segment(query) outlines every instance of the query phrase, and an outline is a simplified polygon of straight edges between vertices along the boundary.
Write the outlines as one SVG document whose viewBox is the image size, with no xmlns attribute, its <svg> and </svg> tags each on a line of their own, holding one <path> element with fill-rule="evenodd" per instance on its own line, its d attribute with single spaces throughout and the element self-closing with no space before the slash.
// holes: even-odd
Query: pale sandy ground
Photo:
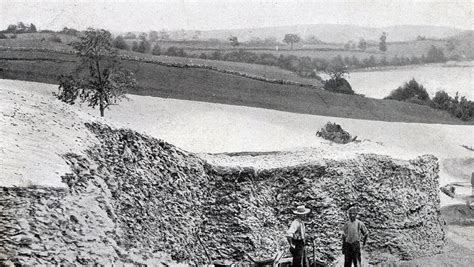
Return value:
<svg viewBox="0 0 474 267">
<path fill-rule="evenodd" d="M 98 110 L 92 110 L 85 105 L 68 106 L 55 99 L 51 94 L 58 87 L 54 85 L 0 79 L 0 185 L 15 186 L 24 186 L 33 184 L 63 186 L 59 177 L 70 170 L 60 155 L 69 152 L 79 153 L 98 140 L 84 127 L 84 122 L 95 120 L 104 121 L 119 127 L 128 127 L 164 140 L 192 152 L 203 153 L 254 151 L 289 151 L 270 156 L 255 157 L 251 156 L 239 157 L 238 163 L 227 155 L 203 156 L 210 161 L 225 165 L 254 166 L 262 168 L 296 164 L 328 158 L 349 158 L 359 153 L 373 153 L 390 155 L 396 158 L 409 159 L 424 154 L 432 154 L 438 157 L 441 165 L 440 184 L 458 181 L 467 181 L 474 170 L 473 152 L 461 147 L 463 145 L 474 147 L 474 126 L 379 122 L 298 114 L 254 108 L 160 98 L 135 96 L 106 112 L 106 119 L 97 118 Z M 345 145 L 332 144 L 315 136 L 315 132 L 328 121 L 336 122 L 363 142 Z M 448 236 L 457 241 L 452 245 L 459 248 L 447 252 L 443 259 L 455 252 L 472 249 L 472 228 L 450 228 Z M 456 203 L 442 195 L 442 205 Z"/>
<path fill-rule="evenodd" d="M 35 84 L 36 90 L 28 90 L 19 83 L 5 85 L 3 80 L 0 80 L 0 162 L 1 169 L 0 176 L 0 186 L 26 186 L 30 185 L 63 186 L 60 176 L 71 170 L 60 155 L 70 152 L 81 152 L 96 139 L 85 127 L 80 117 L 87 117 L 75 108 L 53 100 L 46 91 L 42 92 L 42 86 Z M 15 84 L 20 89 L 14 89 Z"/>
<path fill-rule="evenodd" d="M 130 99 L 106 111 L 105 121 L 114 125 L 127 127 L 162 139 L 186 150 L 198 153 L 209 153 L 255 151 L 291 151 L 295 153 L 282 153 L 281 156 L 256 157 L 240 157 L 238 162 L 223 156 L 216 157 L 221 164 L 234 165 L 251 165 L 259 167 L 274 167 L 284 165 L 292 165 L 325 158 L 348 158 L 360 153 L 373 153 L 390 155 L 396 158 L 410 159 L 423 154 L 432 154 L 438 157 L 441 165 L 440 184 L 457 181 L 467 181 L 474 168 L 474 153 L 460 146 L 465 145 L 474 147 L 474 126 L 382 122 L 299 114 L 238 106 L 130 95 Z M 33 166 L 40 164 L 47 166 L 54 162 L 54 171 L 43 170 L 47 173 L 60 173 L 65 170 L 58 155 L 68 151 L 81 150 L 94 140 L 82 123 L 92 119 L 98 119 L 98 110 L 93 110 L 85 105 L 68 106 L 55 99 L 50 93 L 58 89 L 55 85 L 9 80 L 0 80 L 1 98 L 1 150 L 4 155 L 2 165 L 20 164 L 24 174 L 42 170 Z M 328 121 L 336 122 L 363 142 L 345 145 L 333 144 L 315 136 L 316 131 Z M 44 179 L 44 175 L 30 175 L 37 183 Z M 443 197 L 443 204 L 452 203 Z M 10 116 L 16 111 L 19 115 L 14 118 Z M 85 144 L 78 143 L 79 138 L 85 140 Z M 79 114 L 79 118 L 75 119 L 75 114 Z M 207 157 L 211 162 L 213 157 Z M 34 150 L 30 146 L 36 146 Z"/>
</svg>

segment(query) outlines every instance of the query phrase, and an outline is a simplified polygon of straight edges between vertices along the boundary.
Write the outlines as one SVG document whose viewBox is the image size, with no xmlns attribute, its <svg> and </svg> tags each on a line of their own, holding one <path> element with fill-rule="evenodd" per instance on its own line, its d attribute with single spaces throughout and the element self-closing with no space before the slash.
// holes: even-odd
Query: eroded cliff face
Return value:
<svg viewBox="0 0 474 267">
<path fill-rule="evenodd" d="M 307 232 L 316 237 L 316 251 L 328 263 L 340 255 L 340 229 L 346 219 L 345 212 L 350 205 L 357 204 L 360 208 L 360 220 L 365 222 L 370 232 L 367 250 L 373 263 L 394 259 L 407 259 L 439 253 L 444 245 L 444 234 L 439 209 L 438 160 L 431 156 L 423 156 L 411 161 L 402 161 L 379 155 L 362 155 L 346 160 L 324 160 L 317 163 L 270 169 L 239 168 L 211 165 L 194 154 L 183 151 L 165 142 L 128 130 L 117 130 L 101 124 L 86 125 L 100 139 L 100 145 L 90 148 L 86 155 L 69 154 L 63 155 L 73 171 L 62 178 L 67 188 L 28 187 L 24 188 L 0 188 L 0 263 L 41 264 L 75 263 L 80 264 L 113 264 L 130 263 L 158 264 L 172 261 L 202 263 L 217 259 L 246 260 L 246 253 L 256 257 L 271 257 L 278 249 L 287 250 L 284 234 L 293 217 L 292 210 L 296 205 L 304 204 L 312 210 L 308 217 Z"/>
</svg>

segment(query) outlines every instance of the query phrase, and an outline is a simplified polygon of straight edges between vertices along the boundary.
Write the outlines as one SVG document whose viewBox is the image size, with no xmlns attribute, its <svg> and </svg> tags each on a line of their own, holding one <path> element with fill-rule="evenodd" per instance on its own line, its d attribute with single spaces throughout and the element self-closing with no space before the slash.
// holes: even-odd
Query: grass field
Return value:
<svg viewBox="0 0 474 267">
<path fill-rule="evenodd" d="M 465 124 L 446 113 L 423 106 L 403 102 L 382 100 L 332 93 L 319 89 L 288 85 L 275 84 L 223 73 L 206 69 L 170 67 L 148 63 L 132 61 L 124 61 L 122 65 L 135 72 L 140 89 L 134 94 L 199 101 L 256 107 L 300 113 L 373 120 L 459 124 Z M 30 59 L 26 60 L 0 60 L 0 78 L 26 80 L 52 83 L 56 83 L 58 75 L 71 71 L 75 65 L 73 55 L 50 55 L 61 58 L 65 61 L 35 60 Z M 55 54 L 50 51 L 41 55 L 46 58 L 48 53 Z M 18 53 L 17 57 L 22 55 L 25 53 Z"/>
<path fill-rule="evenodd" d="M 404 42 L 396 42 L 388 43 L 388 48 L 386 52 L 381 52 L 376 44 L 370 44 L 366 51 L 362 51 L 357 49 L 345 50 L 343 44 L 334 43 L 324 44 L 309 44 L 299 43 L 295 44 L 295 49 L 291 50 L 288 44 L 284 44 L 259 46 L 243 43 L 236 47 L 232 47 L 229 42 L 220 42 L 220 43 L 196 40 L 188 41 L 160 41 L 151 43 L 152 47 L 157 43 L 161 48 L 161 52 L 165 53 L 168 48 L 172 46 L 179 48 L 183 48 L 186 53 L 191 55 L 198 56 L 203 53 L 209 55 L 218 50 L 224 53 L 235 51 L 240 49 L 258 54 L 265 53 L 270 53 L 276 56 L 285 55 L 294 55 L 300 57 L 320 58 L 330 60 L 337 56 L 348 57 L 356 56 L 361 61 L 373 56 L 379 60 L 385 56 L 390 61 L 394 56 L 403 57 L 420 57 L 427 54 L 432 45 L 442 49 L 446 57 L 458 56 L 462 59 L 470 59 L 474 58 L 474 53 L 471 48 L 473 39 L 472 34 L 467 33 L 457 38 L 453 38 L 455 45 L 454 50 L 448 51 L 447 46 L 448 40 L 427 40 Z M 180 58 L 160 56 L 159 60 L 166 61 L 205 64 L 220 68 L 246 72 L 274 79 L 283 79 L 296 80 L 303 83 L 309 82 L 288 71 L 280 69 L 277 67 L 257 66 L 250 64 L 238 63 L 222 61 L 204 61 L 197 59 Z M 16 39 L 6 39 L 0 40 L 0 47 L 23 47 L 52 48 L 58 50 L 72 50 L 67 44 L 76 39 L 71 36 L 62 34 L 42 33 L 33 33 L 31 34 L 18 34 Z M 58 44 L 47 40 L 52 36 L 56 36 L 60 37 L 62 42 Z M 140 54 L 129 51 L 121 51 L 121 53 L 130 54 L 136 54 L 148 57 L 154 57 L 150 54 Z M 126 42 L 131 46 L 133 41 L 139 42 L 138 39 L 127 39 Z M 46 41 L 40 41 L 45 38 Z"/>
<path fill-rule="evenodd" d="M 63 50 L 67 50 L 72 51 L 72 48 L 68 44 L 77 39 L 71 36 L 62 34 L 44 33 L 25 33 L 23 34 L 17 34 L 15 39 L 0 39 L 0 47 L 12 47 L 16 48 L 20 47 L 27 48 L 39 48 L 46 49 Z M 61 38 L 61 42 L 53 42 L 48 39 L 54 36 Z M 7 34 L 5 35 L 9 36 L 12 34 Z"/>
<path fill-rule="evenodd" d="M 379 59 L 385 56 L 389 59 L 395 56 L 411 57 L 413 56 L 420 57 L 427 54 L 432 45 L 443 49 L 445 56 L 450 57 L 455 55 L 469 59 L 474 57 L 474 53 L 471 51 L 472 41 L 467 38 L 457 42 L 453 51 L 447 49 L 447 40 L 425 40 L 406 42 L 395 42 L 386 44 L 388 48 L 386 52 L 381 52 L 377 45 L 370 45 L 366 51 L 355 49 L 348 50 L 344 49 L 344 44 L 320 44 L 316 45 L 306 44 L 296 44 L 292 51 L 288 45 L 283 44 L 268 46 L 253 46 L 245 44 L 235 47 L 225 43 L 215 44 L 206 42 L 190 41 L 189 42 L 183 41 L 174 41 L 157 42 L 163 52 L 172 46 L 184 49 L 187 54 L 199 55 L 203 53 L 209 55 L 217 50 L 224 52 L 236 51 L 240 49 L 251 52 L 258 53 L 270 53 L 277 56 L 282 55 L 294 55 L 300 57 L 323 58 L 329 60 L 339 55 L 343 57 L 349 56 L 350 57 L 354 56 L 361 60 L 374 56 Z"/>
<path fill-rule="evenodd" d="M 215 67 L 219 69 L 230 70 L 247 73 L 271 79 L 278 79 L 289 80 L 306 84 L 319 84 L 319 81 L 315 79 L 306 78 L 298 76 L 296 73 L 273 66 L 262 65 L 227 61 L 209 60 L 197 58 L 175 57 L 165 56 L 163 55 L 157 56 L 149 54 L 145 54 L 128 51 L 121 51 L 122 54 L 136 56 L 168 63 L 196 64 L 200 64 Z"/>
</svg>

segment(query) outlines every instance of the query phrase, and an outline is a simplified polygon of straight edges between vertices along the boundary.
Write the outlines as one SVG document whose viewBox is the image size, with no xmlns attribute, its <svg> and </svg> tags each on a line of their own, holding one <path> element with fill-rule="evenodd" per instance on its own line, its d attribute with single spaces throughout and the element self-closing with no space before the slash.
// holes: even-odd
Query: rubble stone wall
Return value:
<svg viewBox="0 0 474 267">
<path fill-rule="evenodd" d="M 293 217 L 291 210 L 297 205 L 304 204 L 313 211 L 308 215 L 307 233 L 316 237 L 315 245 L 319 256 L 328 262 L 340 255 L 340 229 L 346 219 L 345 212 L 350 205 L 357 203 L 361 210 L 360 219 L 365 222 L 370 232 L 367 249 L 370 253 L 370 260 L 374 263 L 390 259 L 407 259 L 439 253 L 444 245 L 444 234 L 439 208 L 437 159 L 431 156 L 423 156 L 411 161 L 403 161 L 377 155 L 361 155 L 354 159 L 337 161 L 329 159 L 322 163 L 262 170 L 211 165 L 195 155 L 179 149 L 165 142 L 125 129 L 116 130 L 104 125 L 94 123 L 86 125 L 102 143 L 89 149 L 87 155 L 68 154 L 63 157 L 70 164 L 72 172 L 62 178 L 68 188 L 0 188 L 0 263 L 41 264 L 57 264 L 66 263 L 85 264 L 156 263 L 173 261 L 201 263 L 219 259 L 246 260 L 246 253 L 256 257 L 271 257 L 278 249 L 287 250 L 284 234 Z"/>
</svg>

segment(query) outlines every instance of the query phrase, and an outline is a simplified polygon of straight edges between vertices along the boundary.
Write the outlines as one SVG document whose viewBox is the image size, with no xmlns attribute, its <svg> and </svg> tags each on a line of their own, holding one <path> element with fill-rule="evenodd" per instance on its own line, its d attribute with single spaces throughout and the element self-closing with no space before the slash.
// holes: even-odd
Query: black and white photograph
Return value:
<svg viewBox="0 0 474 267">
<path fill-rule="evenodd" d="M 474 0 L 99 0 L 0 0 L 0 266 L 172 266 L 259 267 L 474 266 Z"/>
</svg>

